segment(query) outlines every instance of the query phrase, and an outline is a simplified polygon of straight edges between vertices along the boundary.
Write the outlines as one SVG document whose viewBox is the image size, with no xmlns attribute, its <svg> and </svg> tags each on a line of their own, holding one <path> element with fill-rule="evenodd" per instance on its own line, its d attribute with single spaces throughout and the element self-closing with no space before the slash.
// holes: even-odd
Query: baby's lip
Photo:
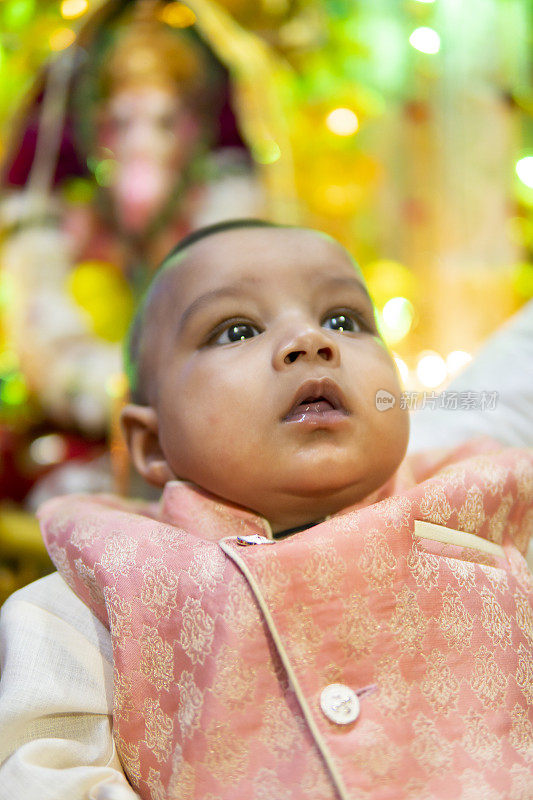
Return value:
<svg viewBox="0 0 533 800">
<path fill-rule="evenodd" d="M 282 419 L 287 420 L 294 416 L 300 406 L 306 404 L 310 405 L 324 401 L 330 405 L 332 411 L 337 411 L 345 415 L 349 414 L 342 391 L 335 381 L 329 378 L 307 380 L 302 384 L 296 393 L 287 412 L 283 415 Z"/>
</svg>

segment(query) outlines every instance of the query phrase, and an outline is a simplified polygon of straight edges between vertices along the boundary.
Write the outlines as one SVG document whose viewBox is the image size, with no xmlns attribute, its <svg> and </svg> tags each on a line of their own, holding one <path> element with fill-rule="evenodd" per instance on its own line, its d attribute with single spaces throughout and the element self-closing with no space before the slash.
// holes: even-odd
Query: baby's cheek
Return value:
<svg viewBox="0 0 533 800">
<path fill-rule="evenodd" d="M 361 394 L 369 408 L 380 411 L 384 408 L 391 410 L 400 406 L 401 392 L 402 391 L 399 380 L 395 370 L 387 360 L 383 359 L 382 363 L 374 364 L 365 371 L 359 370 L 360 390 Z M 383 398 L 387 398 L 389 402 L 386 404 Z"/>
<path fill-rule="evenodd" d="M 224 417 L 221 411 L 216 408 L 216 402 L 213 405 L 208 407 L 203 415 L 202 426 L 212 431 L 213 435 L 218 430 L 219 430 L 224 421 Z"/>
<path fill-rule="evenodd" d="M 394 408 L 390 410 L 390 415 L 387 421 L 387 445 L 394 460 L 401 461 L 406 453 L 409 436 L 410 424 L 409 413 L 406 409 L 401 408 L 398 400 Z"/>
</svg>

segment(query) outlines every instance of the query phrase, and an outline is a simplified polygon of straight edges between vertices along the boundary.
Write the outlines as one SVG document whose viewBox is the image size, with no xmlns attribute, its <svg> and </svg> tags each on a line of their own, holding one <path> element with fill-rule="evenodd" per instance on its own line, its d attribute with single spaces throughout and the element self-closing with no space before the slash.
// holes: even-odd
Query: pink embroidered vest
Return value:
<svg viewBox="0 0 533 800">
<path fill-rule="evenodd" d="M 106 497 L 63 497 L 47 503 L 39 514 L 50 554 L 66 581 L 111 631 L 115 664 L 114 731 L 118 751 L 132 785 L 145 800 L 422 800 L 515 800 L 533 797 L 533 584 L 523 556 L 533 525 L 533 453 L 503 449 L 485 442 L 427 458 L 407 459 L 392 483 L 366 506 L 348 510 L 298 534 L 274 542 L 263 519 L 219 501 L 186 484 L 168 483 L 159 508 Z"/>
</svg>

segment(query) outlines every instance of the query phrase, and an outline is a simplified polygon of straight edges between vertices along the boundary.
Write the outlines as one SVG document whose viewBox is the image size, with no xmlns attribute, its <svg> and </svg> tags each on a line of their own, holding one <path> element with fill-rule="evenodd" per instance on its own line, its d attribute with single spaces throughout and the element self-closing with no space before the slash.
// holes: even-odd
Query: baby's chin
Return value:
<svg viewBox="0 0 533 800">
<path fill-rule="evenodd" d="M 270 509 L 266 509 L 260 514 L 268 520 L 273 532 L 277 533 L 296 527 L 310 526 L 342 511 L 355 506 L 361 507 L 375 501 L 375 497 L 386 485 L 394 473 L 386 475 L 383 480 L 371 481 L 365 481 L 340 488 L 335 491 L 330 490 L 313 492 L 309 491 L 278 498 L 276 505 Z"/>
</svg>

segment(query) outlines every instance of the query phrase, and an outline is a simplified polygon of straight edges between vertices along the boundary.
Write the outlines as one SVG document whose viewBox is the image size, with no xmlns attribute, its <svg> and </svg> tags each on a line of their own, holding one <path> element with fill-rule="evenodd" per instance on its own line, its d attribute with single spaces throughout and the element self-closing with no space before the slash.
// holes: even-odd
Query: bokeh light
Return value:
<svg viewBox="0 0 533 800">
<path fill-rule="evenodd" d="M 516 173 L 521 181 L 529 188 L 533 188 L 533 156 L 527 156 L 517 161 L 515 168 Z"/>
<path fill-rule="evenodd" d="M 417 279 L 412 270 L 399 262 L 388 259 L 379 259 L 368 264 L 364 267 L 364 274 L 374 302 L 378 307 L 382 307 L 393 297 L 405 297 L 416 306 L 417 302 L 418 284 Z"/>
<path fill-rule="evenodd" d="M 427 54 L 435 54 L 439 52 L 441 44 L 440 38 L 437 32 L 433 29 L 429 27 L 419 27 L 413 31 L 409 38 L 409 42 L 413 48 Z"/>
<path fill-rule="evenodd" d="M 7 30 L 18 30 L 29 24 L 35 13 L 35 0 L 11 0 L 11 2 L 2 2 L 3 22 Z"/>
<path fill-rule="evenodd" d="M 446 364 L 449 375 L 454 375 L 461 371 L 472 360 L 472 356 L 468 352 L 460 350 L 457 350 L 450 352 L 446 359 Z"/>
<path fill-rule="evenodd" d="M 63 0 L 60 7 L 61 16 L 65 19 L 75 19 L 83 15 L 89 8 L 88 0 Z"/>
<path fill-rule="evenodd" d="M 442 384 L 447 376 L 447 369 L 445 361 L 438 353 L 430 351 L 426 351 L 419 359 L 417 364 L 416 371 L 417 376 L 420 382 L 424 387 L 431 388 L 436 388 Z"/>
<path fill-rule="evenodd" d="M 263 165 L 266 165 L 274 163 L 281 157 L 281 150 L 278 144 L 273 140 L 263 140 L 256 143 L 256 144 L 252 149 L 252 154 L 255 161 Z"/>
<path fill-rule="evenodd" d="M 381 320 L 380 318 L 382 332 L 386 340 L 390 344 L 394 344 L 398 342 L 406 336 L 411 328 L 414 316 L 414 310 L 412 304 L 404 297 L 394 297 L 385 304 L 381 313 Z"/>
<path fill-rule="evenodd" d="M 28 402 L 29 396 L 28 388 L 25 380 L 22 374 L 17 371 L 9 375 L 2 376 L 0 382 L 0 404 L 5 406 L 12 407 L 21 406 Z"/>
<path fill-rule="evenodd" d="M 106 187 L 112 185 L 116 172 L 117 162 L 113 159 L 103 159 L 95 166 L 94 175 L 99 186 Z"/>
<path fill-rule="evenodd" d="M 180 28 L 185 28 L 193 25 L 196 21 L 196 16 L 191 8 L 180 2 L 171 2 L 166 5 L 159 11 L 158 16 L 161 21 L 173 27 Z"/>
<path fill-rule="evenodd" d="M 67 287 L 72 300 L 82 309 L 91 328 L 96 335 L 107 341 L 120 341 L 126 332 L 132 315 L 134 302 L 132 290 L 121 271 L 113 263 L 97 260 L 86 260 L 78 263 L 68 276 Z"/>
<path fill-rule="evenodd" d="M 69 47 L 75 41 L 76 35 L 74 31 L 69 28 L 63 27 L 55 30 L 50 36 L 49 41 L 50 49 L 55 52 L 61 51 Z"/>
<path fill-rule="evenodd" d="M 359 122 L 356 113 L 347 107 L 340 107 L 331 111 L 326 118 L 326 124 L 330 131 L 335 134 L 341 136 L 349 136 L 354 134 L 359 128 Z"/>
<path fill-rule="evenodd" d="M 52 433 L 38 437 L 30 444 L 30 455 L 34 462 L 40 465 L 45 466 L 56 464 L 64 460 L 67 454 L 68 448 L 65 438 L 61 435 Z"/>
</svg>

